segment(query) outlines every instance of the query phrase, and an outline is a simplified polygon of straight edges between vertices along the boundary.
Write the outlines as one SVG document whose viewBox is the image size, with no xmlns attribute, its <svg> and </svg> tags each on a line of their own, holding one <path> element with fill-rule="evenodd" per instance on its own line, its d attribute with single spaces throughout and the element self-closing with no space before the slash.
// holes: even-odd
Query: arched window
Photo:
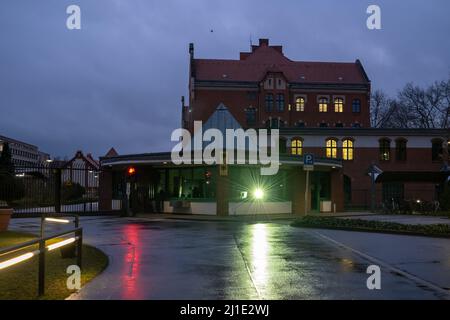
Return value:
<svg viewBox="0 0 450 320">
<path fill-rule="evenodd" d="M 303 140 L 302 142 L 302 140 L 298 138 L 294 138 L 291 142 L 291 154 L 294 155 L 302 155 Z"/>
<path fill-rule="evenodd" d="M 319 112 L 327 112 L 328 106 L 328 99 L 326 98 L 320 98 L 319 101 Z"/>
<path fill-rule="evenodd" d="M 337 158 L 337 140 L 335 139 L 327 139 L 326 142 L 326 157 L 329 158 Z"/>
<path fill-rule="evenodd" d="M 443 153 L 443 141 L 440 139 L 436 139 L 432 140 L 432 161 L 438 161 L 442 159 Z"/>
<path fill-rule="evenodd" d="M 341 98 L 335 98 L 334 101 L 334 106 L 335 112 L 341 113 L 343 112 L 344 104 L 344 100 Z"/>
<path fill-rule="evenodd" d="M 380 160 L 385 161 L 391 160 L 390 159 L 390 140 L 385 138 L 384 138 L 379 141 L 379 150 Z"/>
<path fill-rule="evenodd" d="M 273 110 L 274 99 L 273 94 L 267 94 L 265 98 L 265 104 L 267 113 L 268 112 L 272 112 Z"/>
<path fill-rule="evenodd" d="M 305 101 L 304 97 L 297 97 L 295 103 L 296 107 L 296 111 L 301 112 L 303 112 L 305 107 Z"/>
<path fill-rule="evenodd" d="M 396 160 L 399 161 L 406 161 L 407 157 L 407 142 L 405 139 L 401 138 L 396 140 Z"/>
<path fill-rule="evenodd" d="M 349 139 L 344 139 L 346 140 L 343 140 L 342 150 L 343 154 L 343 160 L 353 160 L 354 158 L 354 143 L 353 141 Z"/>
</svg>

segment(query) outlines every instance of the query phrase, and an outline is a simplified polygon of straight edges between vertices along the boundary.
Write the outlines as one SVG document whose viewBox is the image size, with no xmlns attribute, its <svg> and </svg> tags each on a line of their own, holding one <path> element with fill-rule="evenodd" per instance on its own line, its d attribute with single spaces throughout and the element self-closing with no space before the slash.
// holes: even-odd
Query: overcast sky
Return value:
<svg viewBox="0 0 450 320">
<path fill-rule="evenodd" d="M 238 59 L 240 51 L 248 51 L 251 37 L 255 44 L 259 38 L 270 38 L 271 44 L 283 44 L 285 53 L 292 60 L 353 61 L 358 58 L 362 61 L 375 89 L 380 88 L 393 95 L 408 81 L 423 85 L 446 78 L 450 73 L 450 0 L 420 1 L 319 1 L 294 0 L 290 1 L 198 0 L 193 1 L 107 0 L 2 0 L 0 4 L 0 134 L 35 144 L 53 156 L 72 156 L 78 148 L 100 157 L 113 145 L 120 154 L 165 151 L 171 150 L 170 133 L 180 126 L 180 96 L 187 95 L 188 75 L 188 43 L 195 42 L 195 57 Z M 369 31 L 366 27 L 366 10 L 369 4 L 378 4 L 382 11 L 382 30 Z M 67 30 L 66 25 L 66 7 L 72 3 L 81 7 L 81 30 Z"/>
</svg>

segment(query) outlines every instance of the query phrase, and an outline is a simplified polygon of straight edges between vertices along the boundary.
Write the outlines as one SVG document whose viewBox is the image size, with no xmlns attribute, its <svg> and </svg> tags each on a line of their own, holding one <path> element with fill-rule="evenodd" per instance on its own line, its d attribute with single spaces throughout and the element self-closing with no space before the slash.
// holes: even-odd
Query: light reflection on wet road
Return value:
<svg viewBox="0 0 450 320">
<path fill-rule="evenodd" d="M 71 298 L 76 299 L 393 299 L 435 299 L 444 298 L 441 292 L 423 286 L 386 268 L 382 268 L 382 290 L 368 290 L 366 286 L 366 269 L 372 262 L 351 251 L 327 241 L 315 234 L 313 230 L 307 230 L 290 227 L 287 222 L 253 223 L 202 222 L 163 220 L 147 220 L 115 218 L 83 218 L 82 223 L 87 243 L 97 246 L 110 256 L 110 264 L 106 271 Z M 366 245 L 363 252 L 370 253 L 382 241 L 406 241 L 410 247 L 417 240 L 419 245 L 442 246 L 437 252 L 442 255 L 446 248 L 450 248 L 450 240 L 360 233 L 351 234 L 346 231 L 319 231 L 334 239 L 339 239 L 350 245 Z M 13 229 L 26 231 L 36 228 L 37 220 L 17 219 L 13 223 Z M 446 250 L 448 255 L 436 258 L 442 263 L 429 271 L 445 271 L 450 261 L 450 250 Z M 378 252 L 378 258 L 396 256 L 395 246 L 386 245 L 382 253 Z M 441 288 L 448 284 L 448 278 L 441 277 Z"/>
</svg>

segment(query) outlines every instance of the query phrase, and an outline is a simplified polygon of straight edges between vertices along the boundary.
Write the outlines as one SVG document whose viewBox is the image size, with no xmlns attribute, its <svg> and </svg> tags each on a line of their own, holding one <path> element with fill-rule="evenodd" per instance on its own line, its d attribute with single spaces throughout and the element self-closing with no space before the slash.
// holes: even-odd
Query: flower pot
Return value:
<svg viewBox="0 0 450 320">
<path fill-rule="evenodd" d="M 13 209 L 7 208 L 0 208 L 0 232 L 5 231 L 8 229 L 9 224 L 11 216 L 13 212 Z"/>
</svg>

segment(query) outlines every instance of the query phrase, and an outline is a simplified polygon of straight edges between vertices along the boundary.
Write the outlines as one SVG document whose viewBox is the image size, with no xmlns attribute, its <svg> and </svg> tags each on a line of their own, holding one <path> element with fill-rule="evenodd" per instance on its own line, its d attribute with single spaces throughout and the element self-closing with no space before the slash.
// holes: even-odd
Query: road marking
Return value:
<svg viewBox="0 0 450 320">
<path fill-rule="evenodd" d="M 322 234 L 316 231 L 308 231 L 304 231 L 311 234 L 328 241 L 338 246 L 354 253 L 368 260 L 393 272 L 401 275 L 408 279 L 413 281 L 423 286 L 425 286 L 442 294 L 446 300 L 450 300 L 450 293 L 446 290 L 428 281 L 418 277 L 412 274 L 397 268 L 381 260 L 364 253 L 348 246 L 340 242 Z"/>
<path fill-rule="evenodd" d="M 233 234 L 233 237 L 236 245 L 240 253 L 244 263 L 244 265 L 246 269 L 254 288 L 260 300 L 262 300 L 262 298 L 261 294 L 258 289 L 255 281 L 252 275 L 252 273 L 249 266 L 244 254 L 240 246 L 235 234 Z"/>
</svg>

